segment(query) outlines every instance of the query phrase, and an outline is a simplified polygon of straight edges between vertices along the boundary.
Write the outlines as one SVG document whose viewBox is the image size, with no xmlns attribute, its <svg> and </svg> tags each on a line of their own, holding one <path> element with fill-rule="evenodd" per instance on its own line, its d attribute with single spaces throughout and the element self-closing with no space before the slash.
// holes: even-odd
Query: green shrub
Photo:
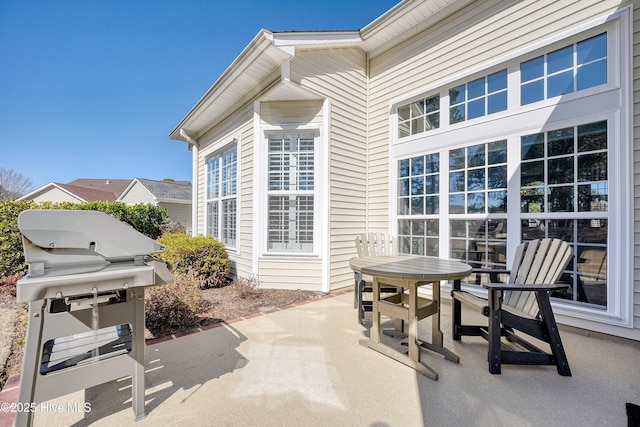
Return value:
<svg viewBox="0 0 640 427">
<path fill-rule="evenodd" d="M 26 263 L 22 246 L 22 236 L 18 227 L 18 214 L 24 210 L 34 209 L 36 204 L 31 201 L 18 202 L 14 201 L 0 201 L 0 277 L 13 275 L 26 269 Z"/>
<path fill-rule="evenodd" d="M 105 212 L 131 225 L 138 231 L 153 239 L 157 239 L 162 233 L 162 228 L 168 218 L 166 210 L 150 204 L 141 204 L 130 206 L 123 203 L 107 202 L 96 202 L 74 203 L 68 202 L 56 203 L 48 202 L 36 203 L 32 201 L 10 201 L 0 201 L 0 277 L 13 275 L 26 269 L 26 263 L 22 246 L 22 240 L 18 225 L 18 215 L 23 211 L 29 209 L 59 209 L 82 210 L 93 210 Z"/>
<path fill-rule="evenodd" d="M 194 275 L 202 281 L 204 287 L 221 287 L 227 285 L 227 275 L 229 272 L 229 262 L 227 253 L 223 244 L 215 239 L 211 237 L 200 236 L 194 237 L 184 234 L 168 234 L 159 239 L 159 242 L 166 246 L 166 251 L 160 255 L 162 259 L 172 264 L 174 271 L 181 273 L 190 273 Z"/>
<path fill-rule="evenodd" d="M 145 292 L 145 310 L 146 316 L 145 323 L 150 332 L 155 335 L 161 335 L 197 326 L 199 315 L 203 310 L 205 302 L 200 289 L 200 280 L 189 274 L 174 273 L 174 283 L 147 288 Z"/>
</svg>

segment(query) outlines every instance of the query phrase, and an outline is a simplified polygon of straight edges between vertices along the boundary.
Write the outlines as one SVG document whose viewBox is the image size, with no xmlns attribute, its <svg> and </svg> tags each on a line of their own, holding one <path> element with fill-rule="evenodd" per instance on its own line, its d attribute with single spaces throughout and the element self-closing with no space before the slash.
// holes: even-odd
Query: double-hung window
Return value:
<svg viewBox="0 0 640 427">
<path fill-rule="evenodd" d="M 229 248 L 234 249 L 237 245 L 237 172 L 238 168 L 237 161 L 237 145 L 215 154 L 206 160 L 207 170 L 206 215 L 206 226 L 207 234 L 221 241 Z"/>
<path fill-rule="evenodd" d="M 315 189 L 316 145 L 314 132 L 299 132 L 295 133 L 271 133 L 267 135 L 268 153 L 268 169 L 267 196 L 268 214 L 267 251 L 273 253 L 310 253 L 314 252 Z"/>
</svg>

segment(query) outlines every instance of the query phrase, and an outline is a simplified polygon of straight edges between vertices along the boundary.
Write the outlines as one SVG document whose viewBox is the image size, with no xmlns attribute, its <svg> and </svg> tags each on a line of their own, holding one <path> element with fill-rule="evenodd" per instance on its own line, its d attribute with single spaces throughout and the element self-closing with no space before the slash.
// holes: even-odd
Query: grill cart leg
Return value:
<svg viewBox="0 0 640 427">
<path fill-rule="evenodd" d="M 40 363 L 40 352 L 42 336 L 42 325 L 46 304 L 46 300 L 37 300 L 29 303 L 29 315 L 26 344 L 24 354 L 24 358 L 20 384 L 18 403 L 22 405 L 21 410 L 16 412 L 15 427 L 32 426 L 33 422 L 34 411 L 30 410 L 40 402 L 35 402 L 35 385 Z"/>
</svg>

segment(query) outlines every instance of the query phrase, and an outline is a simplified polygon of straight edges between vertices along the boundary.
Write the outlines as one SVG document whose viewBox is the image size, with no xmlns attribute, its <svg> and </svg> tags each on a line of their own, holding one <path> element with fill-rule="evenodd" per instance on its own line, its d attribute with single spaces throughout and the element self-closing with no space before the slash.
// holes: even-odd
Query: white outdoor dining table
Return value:
<svg viewBox="0 0 640 427">
<path fill-rule="evenodd" d="M 440 327 L 440 280 L 459 280 L 469 275 L 472 270 L 470 266 L 459 261 L 419 256 L 370 256 L 351 258 L 350 266 L 354 272 L 373 277 L 373 320 L 369 338 L 360 340 L 360 344 L 379 352 L 417 370 L 427 377 L 437 380 L 439 374 L 421 360 L 420 355 L 421 347 L 442 354 L 448 360 L 458 363 L 459 357 L 443 346 L 443 334 Z M 408 321 L 408 334 L 396 333 L 391 335 L 408 337 L 408 356 L 398 352 L 381 342 L 381 314 Z M 432 315 L 432 331 L 431 342 L 418 341 L 418 321 Z M 402 302 L 396 297 L 381 298 L 380 289 L 382 285 L 407 289 L 408 295 L 402 293 Z M 432 299 L 418 297 L 418 287 L 433 283 Z"/>
</svg>

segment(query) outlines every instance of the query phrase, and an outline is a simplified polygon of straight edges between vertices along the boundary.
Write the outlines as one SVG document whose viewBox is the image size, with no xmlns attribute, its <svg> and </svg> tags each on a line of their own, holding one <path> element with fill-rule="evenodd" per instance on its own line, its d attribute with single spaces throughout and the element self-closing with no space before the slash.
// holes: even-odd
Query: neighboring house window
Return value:
<svg viewBox="0 0 640 427">
<path fill-rule="evenodd" d="M 503 111 L 507 109 L 507 71 L 503 70 L 458 86 L 449 90 L 449 95 L 450 111 L 449 120 L 450 124 L 458 123 L 498 112 Z"/>
<path fill-rule="evenodd" d="M 521 82 L 521 105 L 523 105 L 593 87 L 607 83 L 607 34 L 604 33 L 554 51 L 527 61 L 520 64 Z"/>
<path fill-rule="evenodd" d="M 206 196 L 207 216 L 206 221 L 207 234 L 221 241 L 229 248 L 236 248 L 237 242 L 237 147 L 235 146 L 207 159 L 207 192 Z"/>
<path fill-rule="evenodd" d="M 398 137 L 401 138 L 407 136 L 413 135 L 439 128 L 440 122 L 440 96 L 436 95 L 398 107 Z"/>
<path fill-rule="evenodd" d="M 315 187 L 315 137 L 313 132 L 301 132 L 299 133 L 276 133 L 268 134 L 268 185 L 267 189 L 268 203 L 268 225 L 267 248 L 268 252 L 287 252 L 310 253 L 314 251 Z"/>
</svg>

